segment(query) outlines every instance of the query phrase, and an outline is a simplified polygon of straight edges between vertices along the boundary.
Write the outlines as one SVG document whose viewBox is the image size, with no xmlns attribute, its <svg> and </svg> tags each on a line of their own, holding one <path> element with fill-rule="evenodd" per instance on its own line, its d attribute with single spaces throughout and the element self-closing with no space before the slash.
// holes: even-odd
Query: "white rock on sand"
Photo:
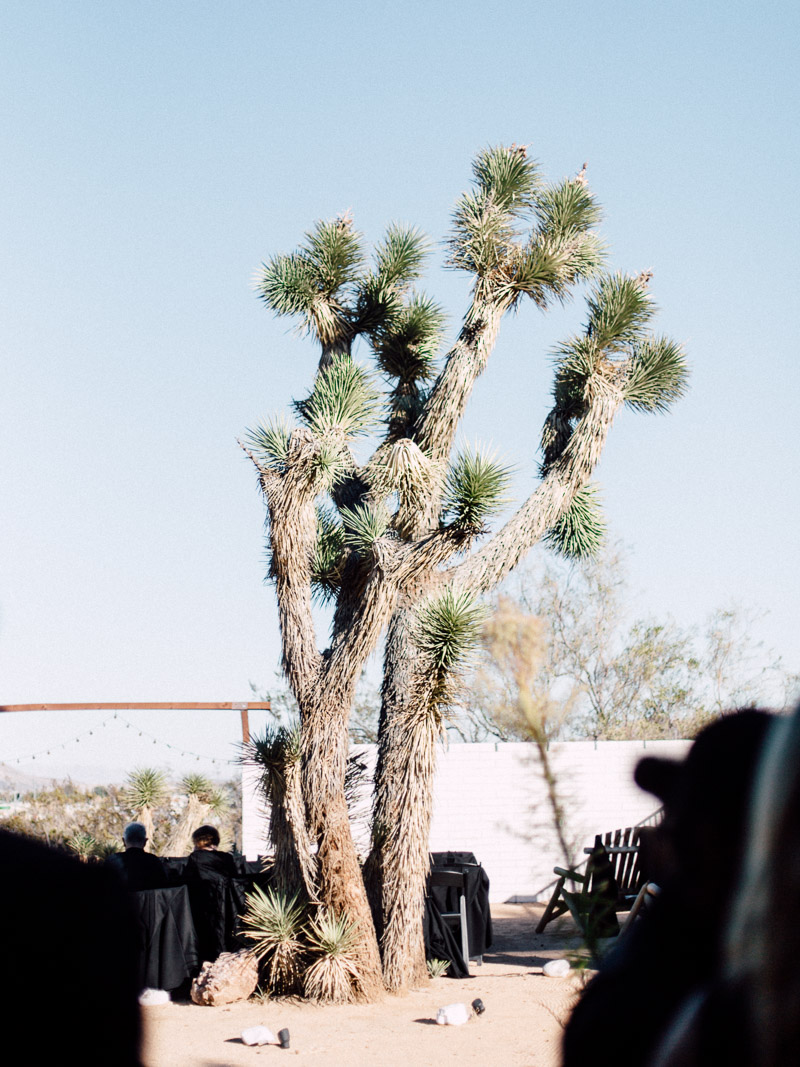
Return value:
<svg viewBox="0 0 800 1067">
<path fill-rule="evenodd" d="M 285 1059 L 296 1067 L 351 1067 L 362 1064 L 372 1067 L 422 1067 L 452 1062 L 464 1067 L 558 1066 L 563 1026 L 581 987 L 581 971 L 557 982 L 543 976 L 542 967 L 548 960 L 561 957 L 577 943 L 570 918 L 553 921 L 542 936 L 533 932 L 543 905 L 500 905 L 493 908 L 495 940 L 481 967 L 471 964 L 471 978 L 459 981 L 439 977 L 425 990 L 367 1005 L 324 1006 L 284 1000 L 236 1003 L 222 1007 L 199 1006 L 188 1002 L 154 1006 L 145 1010 L 145 1067 L 234 1067 L 265 1063 L 256 1056 Z M 462 1026 L 436 1026 L 437 1009 L 460 1000 L 469 1005 L 477 997 L 484 1002 L 485 1012 Z M 276 1033 L 286 1027 L 291 1033 L 291 1047 L 287 1051 L 271 1045 L 247 1047 L 240 1039 L 241 1031 L 261 1024 Z"/>
</svg>

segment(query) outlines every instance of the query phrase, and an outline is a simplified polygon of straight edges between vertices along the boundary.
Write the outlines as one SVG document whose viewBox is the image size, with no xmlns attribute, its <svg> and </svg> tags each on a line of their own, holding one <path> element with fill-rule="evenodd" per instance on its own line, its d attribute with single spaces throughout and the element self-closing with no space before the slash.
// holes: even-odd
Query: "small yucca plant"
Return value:
<svg viewBox="0 0 800 1067">
<path fill-rule="evenodd" d="M 241 922 L 241 931 L 251 944 L 250 951 L 259 961 L 266 990 L 274 994 L 290 994 L 299 990 L 303 959 L 305 952 L 301 937 L 305 915 L 305 906 L 298 901 L 298 895 L 289 896 L 269 889 L 265 894 L 257 885 L 247 899 L 247 907 Z"/>
<path fill-rule="evenodd" d="M 427 965 L 428 973 L 433 980 L 444 975 L 450 966 L 450 961 L 435 958 L 427 960 Z"/>
<path fill-rule="evenodd" d="M 94 855 L 96 843 L 94 838 L 91 834 L 82 832 L 77 832 L 70 837 L 67 843 L 70 850 L 76 854 L 82 862 L 87 862 Z"/>
<path fill-rule="evenodd" d="M 118 843 L 106 840 L 101 842 L 95 842 L 92 855 L 99 860 L 105 860 L 119 851 Z"/>
<path fill-rule="evenodd" d="M 309 999 L 332 1003 L 344 1003 L 353 1001 L 361 980 L 361 976 L 355 951 L 359 941 L 358 926 L 345 912 L 336 917 L 327 909 L 321 909 L 309 925 L 307 935 L 310 951 L 317 957 L 304 974 L 304 992 Z"/>
</svg>

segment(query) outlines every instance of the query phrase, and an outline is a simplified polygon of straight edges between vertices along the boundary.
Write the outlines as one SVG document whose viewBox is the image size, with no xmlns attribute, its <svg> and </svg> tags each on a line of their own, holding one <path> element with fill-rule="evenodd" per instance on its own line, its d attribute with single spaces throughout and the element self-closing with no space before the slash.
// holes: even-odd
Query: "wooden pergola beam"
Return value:
<svg viewBox="0 0 800 1067">
<path fill-rule="evenodd" d="M 227 702 L 179 702 L 75 703 L 11 704 L 0 706 L 0 713 L 9 712 L 44 711 L 107 710 L 239 710 L 241 715 L 242 737 L 244 743 L 249 742 L 249 710 L 271 710 L 270 701 L 261 701 L 243 702 L 229 701 Z"/>
</svg>

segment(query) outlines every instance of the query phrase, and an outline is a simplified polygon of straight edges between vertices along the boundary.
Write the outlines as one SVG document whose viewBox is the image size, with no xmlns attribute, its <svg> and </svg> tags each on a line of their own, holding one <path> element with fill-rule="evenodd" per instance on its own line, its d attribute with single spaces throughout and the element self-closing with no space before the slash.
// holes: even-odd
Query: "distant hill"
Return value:
<svg viewBox="0 0 800 1067">
<path fill-rule="evenodd" d="M 50 777 L 41 777 L 32 775 L 4 763 L 0 762 L 0 792 L 30 792 L 36 789 L 46 789 L 50 787 L 54 779 Z"/>
</svg>

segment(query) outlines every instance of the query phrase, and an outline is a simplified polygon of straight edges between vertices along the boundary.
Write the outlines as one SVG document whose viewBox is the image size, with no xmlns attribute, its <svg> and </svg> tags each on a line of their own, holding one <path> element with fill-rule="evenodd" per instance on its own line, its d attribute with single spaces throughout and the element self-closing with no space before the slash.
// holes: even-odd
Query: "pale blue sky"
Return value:
<svg viewBox="0 0 800 1067">
<path fill-rule="evenodd" d="M 693 369 L 691 394 L 668 417 L 621 416 L 598 471 L 612 533 L 631 544 L 636 611 L 672 615 L 688 626 L 731 600 L 768 613 L 759 634 L 798 668 L 797 407 L 800 391 L 797 332 L 798 11 L 792 3 L 588 3 L 364 3 L 6 2 L 0 18 L 3 377 L 0 386 L 0 702 L 247 699 L 249 678 L 269 685 L 279 655 L 273 592 L 262 584 L 262 505 L 235 436 L 305 391 L 315 363 L 314 349 L 267 313 L 252 293 L 252 276 L 263 258 L 292 248 L 312 220 L 352 208 L 358 226 L 373 240 L 392 219 L 415 222 L 440 243 L 475 151 L 489 143 L 527 143 L 549 178 L 574 173 L 587 159 L 615 269 L 652 269 L 660 329 L 686 341 Z M 549 387 L 548 349 L 582 320 L 582 300 L 545 319 L 530 306 L 505 324 L 491 368 L 478 386 L 465 428 L 518 464 L 517 489 L 526 494 Z M 186 722 L 140 717 L 148 729 L 202 753 L 229 752 L 239 721 L 231 715 Z M 0 760 L 36 751 L 41 737 L 73 737 L 99 716 L 0 721 Z M 121 767 L 152 755 L 105 730 L 105 745 L 71 746 L 54 774 L 104 759 Z M 425 286 L 447 305 L 454 329 L 463 311 L 467 278 L 442 271 L 439 245 Z"/>
</svg>

